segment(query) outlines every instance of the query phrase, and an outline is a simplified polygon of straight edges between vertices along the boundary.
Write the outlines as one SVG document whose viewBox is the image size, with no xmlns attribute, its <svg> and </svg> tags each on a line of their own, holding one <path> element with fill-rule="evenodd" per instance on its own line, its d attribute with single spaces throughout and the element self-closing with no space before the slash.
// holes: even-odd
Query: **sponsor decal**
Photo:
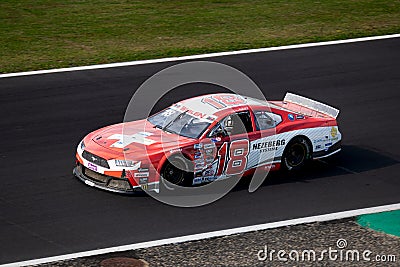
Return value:
<svg viewBox="0 0 400 267">
<path fill-rule="evenodd" d="M 294 121 L 295 118 L 293 114 L 289 113 L 288 115 L 288 119 L 291 121 Z"/>
<path fill-rule="evenodd" d="M 88 161 L 87 167 L 92 170 L 95 171 L 97 171 L 97 166 L 89 162 Z"/>
<path fill-rule="evenodd" d="M 209 157 L 206 157 L 205 162 L 208 163 L 212 163 L 214 160 L 215 159 L 211 156 L 207 156 Z"/>
<path fill-rule="evenodd" d="M 193 179 L 193 185 L 205 183 L 214 181 L 218 178 L 214 176 L 210 176 L 208 177 L 197 177 Z"/>
<path fill-rule="evenodd" d="M 209 144 L 204 144 L 204 149 L 215 148 L 215 144 L 213 143 L 207 143 Z"/>
<path fill-rule="evenodd" d="M 337 136 L 338 132 L 337 128 L 336 127 L 332 127 L 330 133 L 333 138 L 335 138 Z"/>
<path fill-rule="evenodd" d="M 174 114 L 176 111 L 172 109 L 168 109 L 164 111 L 161 115 L 164 117 L 168 117 Z"/>
<path fill-rule="evenodd" d="M 170 151 L 171 155 L 173 153 L 181 152 L 181 149 L 179 148 L 177 149 L 171 149 Z"/>
<path fill-rule="evenodd" d="M 208 169 L 204 171 L 203 175 L 206 176 L 214 176 L 214 170 L 212 169 Z"/>
<path fill-rule="evenodd" d="M 320 138 L 313 140 L 314 145 L 316 150 L 325 149 L 323 150 L 327 151 L 329 147 L 333 145 L 333 143 L 336 143 L 339 139 L 338 133 L 336 128 L 334 127 L 332 127 L 330 133 L 331 137 L 329 136 L 325 136 L 324 138 Z"/>
<path fill-rule="evenodd" d="M 333 138 L 329 138 L 327 135 L 325 138 L 320 138 L 312 141 L 315 143 L 321 143 L 330 141 L 331 142 L 336 141 L 340 138 L 337 136 Z"/>
<path fill-rule="evenodd" d="M 221 141 L 221 138 L 219 137 L 215 137 L 217 138 L 211 138 L 211 141 L 215 143 Z"/>
<path fill-rule="evenodd" d="M 209 177 L 205 177 L 202 179 L 206 182 L 211 182 L 216 180 L 218 178 L 214 176 L 207 176 Z"/>
<path fill-rule="evenodd" d="M 306 118 L 302 115 L 296 115 L 296 119 L 304 119 Z"/>
<path fill-rule="evenodd" d="M 135 173 L 134 175 L 135 179 L 137 177 L 148 177 L 149 176 L 149 172 L 137 172 L 139 173 Z"/>
<path fill-rule="evenodd" d="M 138 171 L 141 172 L 149 172 L 149 168 L 139 168 Z"/>
<path fill-rule="evenodd" d="M 192 110 L 185 106 L 181 104 L 178 103 L 174 105 L 170 108 L 183 112 L 185 112 L 196 118 L 201 119 L 207 122 L 212 123 L 217 117 L 213 115 L 204 113 L 197 111 Z"/>
<path fill-rule="evenodd" d="M 260 152 L 264 152 L 276 150 L 281 146 L 285 145 L 286 142 L 285 139 L 280 139 L 282 140 L 267 141 L 253 144 L 252 147 L 253 150 L 260 150 Z"/>
<path fill-rule="evenodd" d="M 274 164 L 267 164 L 269 165 L 264 165 L 264 170 L 270 170 L 275 168 L 277 166 Z"/>
<path fill-rule="evenodd" d="M 324 138 L 322 138 L 318 139 L 312 141 L 315 143 L 319 143 L 329 141 L 328 137 L 327 136 Z"/>
<path fill-rule="evenodd" d="M 204 146 L 200 143 L 196 144 L 194 144 L 194 149 L 199 149 L 203 147 Z"/>
<path fill-rule="evenodd" d="M 198 159 L 193 162 L 199 164 L 204 164 L 204 159 Z"/>
<path fill-rule="evenodd" d="M 143 184 L 141 185 L 140 186 L 142 190 L 147 190 L 148 188 L 148 184 Z"/>
<path fill-rule="evenodd" d="M 148 177 L 143 177 L 139 178 L 139 184 L 147 184 L 148 182 Z"/>
<path fill-rule="evenodd" d="M 200 159 L 202 156 L 201 152 L 200 154 L 196 154 L 194 155 L 194 159 Z"/>
<path fill-rule="evenodd" d="M 214 149 L 206 149 L 205 152 L 206 155 L 213 155 Z"/>
<path fill-rule="evenodd" d="M 199 184 L 203 183 L 202 182 L 202 178 L 204 177 L 195 177 L 193 180 L 192 184 L 194 185 Z"/>
<path fill-rule="evenodd" d="M 325 151 L 328 151 L 329 147 L 332 146 L 332 142 L 328 143 L 326 143 L 325 146 Z"/>
<path fill-rule="evenodd" d="M 195 163 L 194 169 L 197 170 L 199 170 L 200 168 L 200 170 L 204 168 L 205 166 L 204 167 L 204 162 L 200 163 Z"/>
</svg>

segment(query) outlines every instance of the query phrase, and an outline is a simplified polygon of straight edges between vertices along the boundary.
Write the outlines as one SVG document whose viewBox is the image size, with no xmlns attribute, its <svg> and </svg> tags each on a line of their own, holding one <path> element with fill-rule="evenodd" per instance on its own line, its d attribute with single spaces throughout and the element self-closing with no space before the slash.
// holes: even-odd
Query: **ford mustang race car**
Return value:
<svg viewBox="0 0 400 267">
<path fill-rule="evenodd" d="M 222 93 L 200 96 L 181 101 L 145 119 L 117 124 L 105 127 L 90 133 L 78 144 L 76 155 L 76 165 L 73 174 L 88 185 L 110 191 L 129 194 L 144 190 L 160 192 L 160 181 L 164 180 L 180 186 L 194 186 L 237 175 L 249 175 L 259 167 L 266 171 L 279 169 L 294 170 L 301 168 L 310 160 L 327 157 L 341 151 L 341 134 L 338 129 L 336 118 L 339 110 L 319 102 L 287 92 L 283 101 L 264 101 L 239 95 Z"/>
</svg>

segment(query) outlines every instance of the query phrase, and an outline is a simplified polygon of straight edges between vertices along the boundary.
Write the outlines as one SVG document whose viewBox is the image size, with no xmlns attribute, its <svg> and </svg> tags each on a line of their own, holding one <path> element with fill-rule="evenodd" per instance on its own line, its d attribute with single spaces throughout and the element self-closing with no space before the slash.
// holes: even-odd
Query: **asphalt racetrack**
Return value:
<svg viewBox="0 0 400 267">
<path fill-rule="evenodd" d="M 1 184 L 0 191 L 0 264 L 172 237 L 341 211 L 396 203 L 400 203 L 400 129 L 399 125 L 400 75 L 400 38 L 394 39 L 212 58 L 208 60 L 224 63 L 239 69 L 255 81 L 269 100 L 282 99 L 287 90 L 325 102 L 340 109 L 338 120 L 343 137 L 343 150 L 338 157 L 315 162 L 304 171 L 296 175 L 272 174 L 255 193 L 248 193 L 246 181 L 241 182 L 233 191 L 217 202 L 198 208 L 176 208 L 161 203 L 148 196 L 127 197 L 90 188 L 72 176 L 75 149 L 82 137 L 91 131 L 106 125 L 121 122 L 129 100 L 139 85 L 156 72 L 177 63 L 167 63 L 28 76 L 0 79 L 0 108 L 1 116 L 0 133 Z M 160 109 L 178 100 L 220 89 L 207 85 L 197 84 L 178 89 L 164 98 L 154 109 Z"/>
</svg>

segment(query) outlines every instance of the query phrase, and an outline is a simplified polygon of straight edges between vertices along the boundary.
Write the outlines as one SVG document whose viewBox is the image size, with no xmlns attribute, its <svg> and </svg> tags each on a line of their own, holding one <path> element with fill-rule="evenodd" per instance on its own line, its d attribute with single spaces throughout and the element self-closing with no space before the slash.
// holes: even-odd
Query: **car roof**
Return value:
<svg viewBox="0 0 400 267">
<path fill-rule="evenodd" d="M 236 94 L 228 93 L 220 93 L 216 94 L 211 94 L 199 96 L 183 100 L 173 105 L 177 107 L 183 107 L 196 112 L 206 113 L 204 114 L 218 116 L 227 113 L 223 111 L 231 110 L 233 108 L 237 108 L 251 106 L 263 106 L 268 107 L 269 103 L 266 101 L 260 100 L 253 98 Z M 229 99 L 238 100 L 235 102 L 230 102 L 227 106 L 220 100 Z"/>
</svg>

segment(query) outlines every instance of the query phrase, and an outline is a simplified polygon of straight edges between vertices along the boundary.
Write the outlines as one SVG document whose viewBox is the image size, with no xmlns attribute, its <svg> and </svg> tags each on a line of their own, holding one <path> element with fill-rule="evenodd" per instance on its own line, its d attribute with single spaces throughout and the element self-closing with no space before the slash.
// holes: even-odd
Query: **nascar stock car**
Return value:
<svg viewBox="0 0 400 267">
<path fill-rule="evenodd" d="M 339 110 L 322 103 L 287 92 L 283 101 L 266 101 L 234 94 L 221 93 L 199 96 L 181 101 L 145 119 L 112 125 L 89 133 L 78 145 L 76 155 L 76 165 L 73 174 L 88 185 L 110 191 L 129 194 L 145 190 L 159 192 L 161 181 L 166 180 L 176 185 L 185 186 L 199 185 L 234 175 L 249 175 L 258 167 L 266 171 L 282 169 L 293 170 L 301 168 L 307 161 L 330 156 L 341 150 L 341 134 L 338 129 L 336 118 Z"/>
</svg>

